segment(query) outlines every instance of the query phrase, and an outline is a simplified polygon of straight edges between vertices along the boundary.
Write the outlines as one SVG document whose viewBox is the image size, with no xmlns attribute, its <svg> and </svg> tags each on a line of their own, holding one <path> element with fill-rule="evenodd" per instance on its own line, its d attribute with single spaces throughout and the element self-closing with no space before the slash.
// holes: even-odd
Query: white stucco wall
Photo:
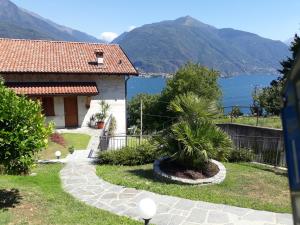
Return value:
<svg viewBox="0 0 300 225">
<path fill-rule="evenodd" d="M 115 134 L 118 135 L 126 134 L 126 110 L 125 87 L 125 80 L 124 76 L 118 76 L 110 77 L 106 76 L 96 81 L 99 91 L 99 95 L 93 96 L 91 101 L 90 108 L 85 115 L 85 116 L 81 123 L 81 126 L 87 126 L 90 118 L 92 115 L 100 111 L 100 104 L 101 100 L 105 100 L 110 106 L 109 115 L 112 114 L 116 118 L 116 122 L 117 126 Z"/>
</svg>

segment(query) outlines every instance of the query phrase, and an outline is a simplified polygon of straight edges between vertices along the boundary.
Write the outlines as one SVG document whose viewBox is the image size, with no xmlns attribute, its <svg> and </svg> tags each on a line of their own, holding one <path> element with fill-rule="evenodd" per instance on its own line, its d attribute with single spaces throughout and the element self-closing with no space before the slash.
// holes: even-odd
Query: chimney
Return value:
<svg viewBox="0 0 300 225">
<path fill-rule="evenodd" d="M 103 65 L 104 63 L 104 54 L 102 49 L 96 49 L 95 51 L 96 59 L 96 63 L 99 65 Z"/>
</svg>

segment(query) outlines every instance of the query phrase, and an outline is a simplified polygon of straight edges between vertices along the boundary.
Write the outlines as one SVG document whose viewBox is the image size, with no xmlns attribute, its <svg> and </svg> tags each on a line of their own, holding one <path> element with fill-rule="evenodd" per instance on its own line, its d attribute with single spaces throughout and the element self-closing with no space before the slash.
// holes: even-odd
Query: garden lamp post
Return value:
<svg viewBox="0 0 300 225">
<path fill-rule="evenodd" d="M 140 201 L 138 206 L 141 217 L 145 221 L 145 225 L 147 225 L 149 224 L 151 219 L 155 216 L 157 209 L 157 207 L 155 203 L 152 199 L 149 198 L 145 198 Z"/>
<path fill-rule="evenodd" d="M 60 159 L 61 153 L 60 151 L 56 151 L 55 154 L 56 158 L 59 159 Z"/>
</svg>

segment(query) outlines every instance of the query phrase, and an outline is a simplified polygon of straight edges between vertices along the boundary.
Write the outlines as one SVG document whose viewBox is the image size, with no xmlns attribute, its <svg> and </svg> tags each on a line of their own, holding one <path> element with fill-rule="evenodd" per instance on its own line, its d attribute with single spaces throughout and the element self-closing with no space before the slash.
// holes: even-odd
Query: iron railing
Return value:
<svg viewBox="0 0 300 225">
<path fill-rule="evenodd" d="M 111 150 L 117 150 L 127 146 L 132 147 L 136 147 L 143 143 L 147 142 L 148 141 L 154 136 L 150 135 L 142 135 L 144 136 L 136 135 L 125 135 L 113 136 L 105 135 L 100 137 L 100 141 L 99 148 L 100 151 Z"/>
</svg>

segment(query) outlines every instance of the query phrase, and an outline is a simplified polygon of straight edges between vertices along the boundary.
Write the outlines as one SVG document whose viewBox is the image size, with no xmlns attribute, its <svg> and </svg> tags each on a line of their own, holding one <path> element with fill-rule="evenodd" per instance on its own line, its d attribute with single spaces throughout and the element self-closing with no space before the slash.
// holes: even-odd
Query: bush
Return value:
<svg viewBox="0 0 300 225">
<path fill-rule="evenodd" d="M 70 146 L 68 149 L 69 153 L 72 154 L 74 153 L 75 149 L 75 147 L 74 146 Z"/>
<path fill-rule="evenodd" d="M 46 147 L 48 141 L 48 137 L 52 131 L 52 124 L 45 126 L 45 118 L 41 112 L 41 105 L 37 102 L 30 100 L 23 96 L 18 96 L 12 91 L 4 86 L 3 81 L 0 81 L 0 162 L 4 167 L 6 173 L 13 174 L 28 174 L 34 163 L 36 154 L 37 152 Z"/>
<path fill-rule="evenodd" d="M 160 151 L 158 149 L 158 145 L 153 142 L 149 143 L 145 143 L 135 147 L 125 147 L 119 150 L 100 152 L 98 156 L 99 162 L 100 164 L 121 165 L 132 166 L 137 165 L 141 165 L 154 162 L 154 160 L 160 157 L 161 155 Z"/>
<path fill-rule="evenodd" d="M 231 151 L 229 156 L 228 159 L 229 162 L 251 162 L 253 158 L 253 153 L 250 149 L 246 149 L 242 148 L 243 149 L 235 149 Z"/>
</svg>

